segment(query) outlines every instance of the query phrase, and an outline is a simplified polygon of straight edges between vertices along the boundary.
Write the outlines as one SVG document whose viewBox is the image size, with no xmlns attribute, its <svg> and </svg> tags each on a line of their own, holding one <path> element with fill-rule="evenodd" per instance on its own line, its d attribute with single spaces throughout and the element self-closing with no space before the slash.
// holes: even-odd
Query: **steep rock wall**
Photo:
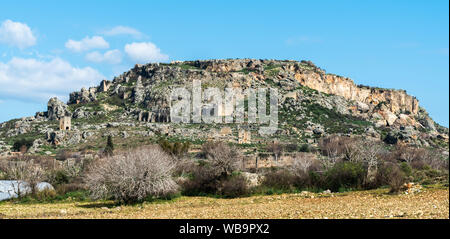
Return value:
<svg viewBox="0 0 450 239">
<path fill-rule="evenodd" d="M 316 72 L 304 73 L 296 72 L 295 79 L 301 83 L 301 84 L 324 93 L 339 95 L 347 99 L 353 100 L 369 104 L 376 105 L 384 102 L 390 111 L 396 114 L 406 112 L 414 115 L 418 113 L 419 107 L 419 101 L 414 97 L 409 95 L 403 90 L 398 90 L 382 89 L 355 85 L 351 79 L 330 74 L 322 75 Z"/>
</svg>

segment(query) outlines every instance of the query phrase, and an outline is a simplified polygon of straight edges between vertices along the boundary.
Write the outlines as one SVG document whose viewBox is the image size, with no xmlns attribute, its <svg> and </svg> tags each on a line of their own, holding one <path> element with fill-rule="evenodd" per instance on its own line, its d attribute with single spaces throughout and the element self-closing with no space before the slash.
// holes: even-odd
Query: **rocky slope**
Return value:
<svg viewBox="0 0 450 239">
<path fill-rule="evenodd" d="M 320 138 L 333 134 L 353 136 L 362 135 L 379 139 L 391 144 L 395 143 L 438 148 L 448 151 L 448 128 L 440 126 L 431 119 L 425 110 L 419 106 L 419 101 L 402 90 L 383 89 L 356 85 L 351 79 L 327 73 L 310 62 L 244 59 L 237 60 L 217 60 L 174 62 L 167 64 L 156 64 L 138 65 L 110 81 L 104 80 L 98 86 L 71 93 L 67 105 L 56 98 L 49 99 L 47 112 L 39 112 L 34 116 L 13 120 L 0 124 L 0 152 L 4 155 L 10 154 L 12 145 L 19 139 L 28 139 L 32 141 L 30 153 L 53 154 L 59 149 L 68 147 L 76 150 L 89 149 L 100 149 L 104 143 L 104 136 L 111 135 L 120 140 L 120 146 L 127 147 L 147 143 L 163 137 L 173 141 L 190 141 L 196 146 L 207 140 L 223 140 L 239 144 L 250 153 L 259 152 L 265 144 L 274 140 L 291 144 L 308 144 L 314 146 Z M 239 87 L 245 89 L 249 88 L 268 87 L 277 88 L 281 96 L 279 100 L 279 127 L 275 136 L 262 136 L 257 133 L 257 126 L 250 124 L 241 125 L 231 124 L 170 124 L 169 98 L 171 89 L 181 86 L 191 89 L 193 79 L 201 80 L 203 89 L 210 87 L 226 88 Z M 60 131 L 58 119 L 66 115 L 72 117 L 72 131 Z M 242 130 L 250 136 L 243 140 Z"/>
</svg>

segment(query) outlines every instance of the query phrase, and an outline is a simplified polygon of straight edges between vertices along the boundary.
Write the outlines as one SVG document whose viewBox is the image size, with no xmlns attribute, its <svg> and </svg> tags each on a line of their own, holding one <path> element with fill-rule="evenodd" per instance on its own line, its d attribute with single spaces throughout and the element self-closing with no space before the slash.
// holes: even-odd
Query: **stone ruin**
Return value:
<svg viewBox="0 0 450 239">
<path fill-rule="evenodd" d="M 64 131 L 67 130 L 71 130 L 71 116 L 65 115 L 65 116 L 60 118 L 59 123 L 60 123 L 59 125 L 59 129 Z"/>
</svg>

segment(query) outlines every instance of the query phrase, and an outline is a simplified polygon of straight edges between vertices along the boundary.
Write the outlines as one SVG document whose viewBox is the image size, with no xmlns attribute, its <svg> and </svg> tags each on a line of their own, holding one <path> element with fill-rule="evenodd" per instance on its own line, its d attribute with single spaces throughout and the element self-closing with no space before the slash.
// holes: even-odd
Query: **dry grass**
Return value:
<svg viewBox="0 0 450 239">
<path fill-rule="evenodd" d="M 331 218 L 440 218 L 449 219 L 449 189 L 428 189 L 416 194 L 389 195 L 386 190 L 377 190 L 326 195 L 318 194 L 289 194 L 266 196 L 254 196 L 246 198 L 230 199 L 220 199 L 205 197 L 181 197 L 171 201 L 151 202 L 128 206 L 116 206 L 109 202 L 64 202 L 44 204 L 15 204 L 11 202 L 0 203 L 0 218 Z"/>
</svg>

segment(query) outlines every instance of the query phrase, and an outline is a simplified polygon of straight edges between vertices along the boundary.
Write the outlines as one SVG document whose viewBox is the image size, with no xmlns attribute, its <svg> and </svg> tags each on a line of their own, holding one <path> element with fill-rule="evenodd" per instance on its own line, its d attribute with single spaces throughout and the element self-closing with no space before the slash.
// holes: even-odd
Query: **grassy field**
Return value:
<svg viewBox="0 0 450 239">
<path fill-rule="evenodd" d="M 86 201 L 78 202 L 69 200 L 50 203 L 17 203 L 10 201 L 0 203 L 0 218 L 145 218 L 256 218 L 330 218 L 416 218 L 449 218 L 449 188 L 428 188 L 419 193 L 392 195 L 387 193 L 387 189 L 382 189 L 367 191 L 327 194 L 317 194 L 311 193 L 256 196 L 232 199 L 223 199 L 208 197 L 181 197 L 168 201 L 146 202 L 134 205 L 119 206 L 109 201 L 95 202 Z"/>
</svg>

